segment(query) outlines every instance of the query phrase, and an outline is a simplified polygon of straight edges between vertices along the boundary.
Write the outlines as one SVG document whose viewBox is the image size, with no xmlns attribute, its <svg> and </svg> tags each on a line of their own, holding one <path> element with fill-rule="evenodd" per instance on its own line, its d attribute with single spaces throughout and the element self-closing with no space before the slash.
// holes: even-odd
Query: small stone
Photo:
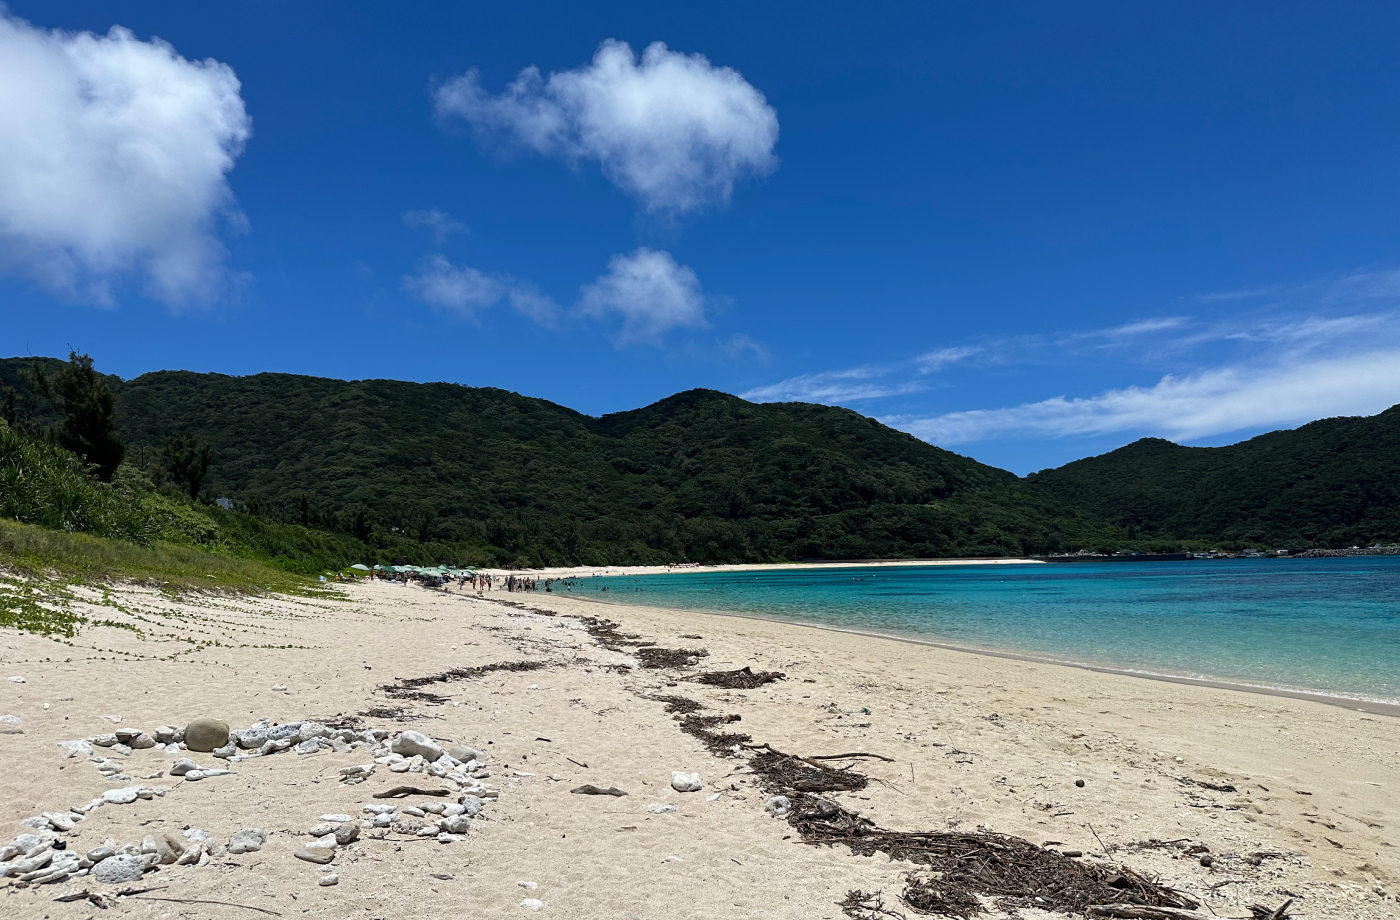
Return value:
<svg viewBox="0 0 1400 920">
<path fill-rule="evenodd" d="M 267 730 L 258 728 L 233 731 L 230 737 L 240 749 L 254 749 L 261 748 L 268 740 Z"/>
<path fill-rule="evenodd" d="M 22 720 L 18 716 L 11 714 L 0 715 L 0 734 L 16 734 L 23 733 Z"/>
<path fill-rule="evenodd" d="M 164 837 L 148 834 L 141 839 L 140 847 L 141 853 L 154 855 L 156 864 L 167 865 L 174 863 L 179 855 Z"/>
<path fill-rule="evenodd" d="M 119 854 L 98 862 L 91 871 L 91 875 L 96 881 L 106 884 L 126 883 L 139 881 L 149 864 L 149 859 L 146 855 L 132 854 Z"/>
<path fill-rule="evenodd" d="M 167 725 L 161 725 L 156 728 L 154 732 L 154 738 L 158 744 L 165 745 L 175 742 L 177 731 L 175 727 Z"/>
<path fill-rule="evenodd" d="M 521 907 L 532 911 L 538 911 L 544 908 L 545 905 L 543 901 L 533 898 L 528 898 L 523 900 L 520 904 Z"/>
<path fill-rule="evenodd" d="M 372 828 L 382 828 L 391 826 L 396 821 L 396 815 L 392 812 L 388 812 L 375 815 L 371 821 Z"/>
<path fill-rule="evenodd" d="M 134 787 L 123 787 L 121 788 L 109 789 L 102 793 L 100 797 L 102 802 L 106 804 L 130 804 L 136 801 L 139 796 L 139 790 Z"/>
<path fill-rule="evenodd" d="M 338 884 L 339 879 L 337 873 L 328 873 L 328 874 L 321 876 L 317 884 L 322 887 L 329 887 Z"/>
<path fill-rule="evenodd" d="M 534 890 L 538 888 L 538 883 L 531 881 L 522 881 L 524 880 L 516 882 L 518 886 L 527 890 Z"/>
<path fill-rule="evenodd" d="M 284 685 L 280 684 L 276 684 L 271 687 L 271 691 L 278 692 L 283 692 L 287 689 Z"/>
<path fill-rule="evenodd" d="M 352 821 L 341 824 L 334 832 L 334 838 L 337 844 L 343 846 L 355 841 L 359 837 L 360 831 L 360 826 Z"/>
<path fill-rule="evenodd" d="M 1075 786 L 1079 788 L 1084 788 L 1086 784 L 1083 779 L 1077 779 L 1075 782 Z"/>
<path fill-rule="evenodd" d="M 676 806 L 671 804 L 659 804 L 653 804 L 648 806 L 648 811 L 654 814 L 666 814 L 676 812 Z"/>
<path fill-rule="evenodd" d="M 698 773 L 689 773 L 682 771 L 672 771 L 671 787 L 679 792 L 690 792 L 699 791 L 702 787 L 701 780 Z"/>
<path fill-rule="evenodd" d="M 224 759 L 232 759 L 238 756 L 236 743 L 232 741 L 223 746 L 215 749 L 210 752 L 215 758 Z"/>
<path fill-rule="evenodd" d="M 443 748 L 446 753 L 459 762 L 464 763 L 475 760 L 483 764 L 487 758 L 483 752 L 463 744 L 447 744 Z"/>
<path fill-rule="evenodd" d="M 353 816 L 341 813 L 332 813 L 328 814 L 324 814 L 319 817 L 320 821 L 340 824 L 354 820 Z"/>
<path fill-rule="evenodd" d="M 208 753 L 225 746 L 229 739 L 229 726 L 225 721 L 208 718 L 200 718 L 190 722 L 184 729 L 184 742 L 187 748 L 192 751 Z"/>
<path fill-rule="evenodd" d="M 328 864 L 334 859 L 335 850 L 330 848 L 316 845 L 302 846 L 293 853 L 294 857 L 316 864 Z"/>
<path fill-rule="evenodd" d="M 241 830 L 233 835 L 228 846 L 229 854 L 239 854 L 258 851 L 267 840 L 267 834 L 262 829 L 254 828 Z"/>
<path fill-rule="evenodd" d="M 108 734 L 96 735 L 89 740 L 91 744 L 103 747 L 111 747 L 117 744 L 118 740 L 115 734 Z"/>
<path fill-rule="evenodd" d="M 445 832 L 456 834 L 465 834 L 471 829 L 471 819 L 465 815 L 456 815 L 458 816 L 446 817 L 440 820 L 439 825 Z"/>
<path fill-rule="evenodd" d="M 429 761 L 437 760 L 444 752 L 442 748 L 424 734 L 412 730 L 408 730 L 401 733 L 391 744 L 391 751 L 410 757 L 420 756 Z"/>
<path fill-rule="evenodd" d="M 330 822 L 319 822 L 311 827 L 307 832 L 311 837 L 322 837 L 328 834 L 333 834 L 340 825 Z"/>
<path fill-rule="evenodd" d="M 93 748 L 90 742 L 80 739 L 61 741 L 57 743 L 65 753 L 65 759 L 71 758 L 75 756 L 91 756 L 93 753 Z"/>
<path fill-rule="evenodd" d="M 792 810 L 792 803 L 788 797 L 780 795 L 775 795 L 767 800 L 764 806 L 765 811 L 772 817 L 783 817 L 789 814 Z"/>
<path fill-rule="evenodd" d="M 198 769 L 197 765 L 188 758 L 179 758 L 174 762 L 169 771 L 172 776 L 184 776 L 190 772 Z"/>
<path fill-rule="evenodd" d="M 112 846 L 104 845 L 89 850 L 86 854 L 86 858 L 94 864 L 98 863 L 115 855 L 115 850 Z"/>
</svg>

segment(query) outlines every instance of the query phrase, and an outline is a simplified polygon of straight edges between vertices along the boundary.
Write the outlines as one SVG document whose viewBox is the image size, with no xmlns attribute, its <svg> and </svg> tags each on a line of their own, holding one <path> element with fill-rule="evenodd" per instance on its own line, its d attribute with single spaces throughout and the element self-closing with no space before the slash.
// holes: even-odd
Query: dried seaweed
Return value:
<svg viewBox="0 0 1400 920">
<path fill-rule="evenodd" d="M 655 701 L 665 703 L 667 713 L 689 714 L 704 709 L 704 705 L 692 699 L 671 695 L 657 695 L 649 698 Z"/>
<path fill-rule="evenodd" d="M 774 671 L 753 671 L 748 665 L 741 669 L 729 671 L 715 671 L 702 673 L 688 679 L 696 682 L 724 688 L 746 690 L 755 689 L 768 683 L 785 679 L 785 673 Z"/>
<path fill-rule="evenodd" d="M 869 782 L 867 777 L 852 770 L 827 766 L 806 758 L 781 752 L 766 744 L 758 748 L 750 763 L 766 791 L 777 793 L 783 792 L 818 793 L 841 791 L 856 791 L 866 788 Z"/>
<path fill-rule="evenodd" d="M 907 920 L 906 915 L 885 907 L 882 892 L 869 893 L 857 889 L 848 891 L 846 897 L 838 905 L 846 915 L 854 920 L 884 920 L 884 918 L 896 918 L 896 920 Z"/>
<path fill-rule="evenodd" d="M 683 731 L 700 741 L 712 754 L 722 757 L 731 757 L 736 756 L 735 748 L 752 741 L 751 736 L 745 733 L 718 731 L 718 726 L 730 724 L 740 719 L 737 715 L 719 716 L 703 716 L 691 714 L 685 716 L 681 721 L 680 726 Z"/>
<path fill-rule="evenodd" d="M 472 679 L 494 672 L 526 672 L 550 667 L 546 661 L 513 661 L 452 669 L 438 674 L 412 678 L 400 678 L 392 684 L 381 685 L 378 689 L 392 698 L 413 700 L 434 705 L 443 705 L 449 701 L 447 697 L 418 689 L 431 684 Z"/>
<path fill-rule="evenodd" d="M 699 658 L 708 657 L 709 653 L 704 649 L 666 649 L 668 648 L 652 647 L 639 647 L 636 652 L 641 667 L 651 669 L 688 667 L 694 665 Z"/>
</svg>

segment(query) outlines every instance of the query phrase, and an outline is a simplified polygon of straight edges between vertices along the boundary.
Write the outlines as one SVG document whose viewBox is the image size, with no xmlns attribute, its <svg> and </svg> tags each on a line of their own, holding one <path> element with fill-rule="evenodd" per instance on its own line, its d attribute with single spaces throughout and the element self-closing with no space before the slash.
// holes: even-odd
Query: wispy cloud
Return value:
<svg viewBox="0 0 1400 920">
<path fill-rule="evenodd" d="M 919 393 L 934 373 L 967 379 L 969 368 L 1019 364 L 1096 366 L 1097 372 L 1129 379 L 1145 377 L 1143 368 L 1158 368 L 1148 382 L 1114 386 L 1080 395 L 1069 393 L 995 408 L 922 414 L 906 410 L 882 416 L 885 422 L 938 444 L 955 445 L 997 439 L 1119 434 L 1157 436 L 1186 441 L 1340 415 L 1372 414 L 1400 401 L 1400 272 L 1368 271 L 1302 286 L 1268 288 L 1269 308 L 1206 317 L 1162 316 L 1103 328 L 1009 337 L 931 350 L 903 362 L 802 375 L 743 394 L 752 399 L 801 399 L 838 404 Z"/>
<path fill-rule="evenodd" d="M 872 366 L 866 366 L 836 371 L 823 372 L 796 376 L 770 385 L 754 388 L 740 394 L 741 398 L 756 402 L 808 402 L 840 404 L 919 392 L 926 388 L 926 384 L 916 381 L 889 380 L 891 369 Z"/>
<path fill-rule="evenodd" d="M 440 247 L 452 234 L 466 231 L 466 226 L 453 218 L 443 210 L 435 208 L 406 211 L 401 218 L 405 226 L 411 229 L 427 232 Z"/>
<path fill-rule="evenodd" d="M 770 359 L 770 353 L 768 348 L 745 333 L 736 333 L 721 341 L 721 349 L 731 360 L 739 360 L 750 359 L 766 364 Z"/>
<path fill-rule="evenodd" d="M 917 370 L 922 374 L 929 374 L 937 372 L 945 368 L 968 360 L 984 353 L 984 346 L 959 346 L 942 348 L 926 352 L 914 359 Z"/>
<path fill-rule="evenodd" d="M 1154 386 L 1111 389 L 1087 398 L 1060 397 L 1004 408 L 947 413 L 931 417 L 893 416 L 884 421 L 939 445 L 954 445 L 1007 437 L 1042 437 L 1139 432 L 1186 441 L 1253 428 L 1295 423 L 1329 416 L 1375 414 L 1400 400 L 1400 348 L 1391 348 L 1283 364 L 1218 367 L 1183 376 L 1164 376 Z"/>
<path fill-rule="evenodd" d="M 733 69 L 714 65 L 702 55 L 675 52 L 659 41 L 646 47 L 639 62 L 629 44 L 611 39 L 602 43 L 591 63 L 544 77 L 536 67 L 528 67 L 498 96 L 484 90 L 474 69 L 444 84 L 435 94 L 436 112 L 442 120 L 462 119 L 474 126 L 485 140 L 496 139 L 572 163 L 595 160 L 607 178 L 651 211 L 675 215 L 728 202 L 736 181 L 746 176 L 767 174 L 778 166 L 773 152 L 778 136 L 778 117 L 763 95 Z"/>
<path fill-rule="evenodd" d="M 507 302 L 516 310 L 534 321 L 547 325 L 553 322 L 559 310 L 555 304 L 531 285 L 505 275 L 489 274 L 473 267 L 455 264 L 440 255 L 432 255 L 421 261 L 415 272 L 403 278 L 404 289 L 411 295 L 422 302 L 465 319 L 475 320 L 481 312 L 503 301 Z"/>
</svg>

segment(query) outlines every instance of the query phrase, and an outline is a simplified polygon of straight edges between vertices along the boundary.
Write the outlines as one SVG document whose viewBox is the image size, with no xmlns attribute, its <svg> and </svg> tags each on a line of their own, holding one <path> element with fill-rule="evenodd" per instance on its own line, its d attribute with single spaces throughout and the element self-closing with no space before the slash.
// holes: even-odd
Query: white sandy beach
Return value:
<svg viewBox="0 0 1400 920">
<path fill-rule="evenodd" d="M 270 836 L 262 851 L 148 873 L 141 885 L 161 888 L 123 901 L 109 915 L 137 917 L 257 917 L 250 907 L 308 917 L 530 916 L 524 898 L 542 901 L 541 915 L 586 918 L 841 918 L 837 904 L 850 889 L 883 890 L 894 908 L 906 864 L 801 843 L 787 822 L 767 816 L 742 758 L 717 757 L 680 729 L 653 695 L 681 695 L 741 718 L 733 727 L 781 750 L 808 755 L 868 750 L 894 759 L 854 764 L 875 781 L 865 790 L 829 796 L 887 828 L 906 830 L 988 829 L 1127 865 L 1197 897 L 1203 916 L 1248 917 L 1247 904 L 1277 906 L 1292 897 L 1297 918 L 1396 917 L 1400 867 L 1400 721 L 1306 701 L 1133 678 L 763 621 L 615 605 L 539 593 L 475 597 L 414 587 L 364 583 L 337 587 L 340 599 L 169 597 L 147 590 L 86 591 L 92 617 L 138 626 L 144 633 L 90 624 L 67 642 L 7 630 L 0 634 L 0 711 L 20 717 L 23 733 L 0 734 L 0 834 L 7 841 L 27 816 L 87 801 L 111 786 L 83 756 L 64 761 L 58 742 L 130 726 L 148 729 L 210 715 L 241 729 L 256 720 L 357 719 L 370 728 L 409 729 L 484 749 L 499 797 L 459 844 L 370 830 L 335 855 L 336 887 L 317 887 L 322 869 L 291 857 L 322 813 L 353 813 L 406 775 L 381 772 L 356 787 L 338 783 L 339 768 L 366 761 L 363 753 L 281 754 L 234 763 L 234 774 L 188 783 L 164 774 L 176 756 L 157 749 L 132 752 L 122 763 L 135 782 L 167 789 L 164 797 L 97 809 L 67 837 L 75 852 L 193 826 L 224 842 L 241 827 L 262 827 Z M 527 612 L 499 600 L 580 616 L 607 616 L 664 647 L 708 649 L 696 670 L 777 669 L 788 679 L 749 692 L 688 683 L 686 670 L 642 670 L 631 653 L 601 649 L 577 619 Z M 442 705 L 386 697 L 382 685 L 463 667 L 515 661 L 543 661 L 540 671 L 490 673 L 423 686 L 448 700 Z M 54 898 L 95 884 L 82 878 L 53 886 L 8 888 L 8 903 L 15 916 L 88 917 L 97 913 L 88 902 L 55 903 Z M 701 792 L 676 793 L 668 783 L 675 769 L 699 772 Z M 582 783 L 621 787 L 625 798 L 569 794 Z M 1210 868 L 1186 847 L 1206 845 Z M 1026 908 L 1022 918 L 1064 916 Z"/>
</svg>

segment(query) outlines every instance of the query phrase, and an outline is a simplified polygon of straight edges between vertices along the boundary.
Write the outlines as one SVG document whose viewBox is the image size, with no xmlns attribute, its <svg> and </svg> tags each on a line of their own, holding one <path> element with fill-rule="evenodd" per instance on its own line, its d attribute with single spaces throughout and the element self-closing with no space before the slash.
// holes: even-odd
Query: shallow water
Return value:
<svg viewBox="0 0 1400 920">
<path fill-rule="evenodd" d="M 695 572 L 576 580 L 570 592 L 613 601 L 746 615 L 926 640 L 959 647 L 1020 654 L 1037 658 L 1165 676 L 1186 677 L 1400 704 L 1400 556 L 1326 559 L 1213 560 L 1145 563 L 1123 562 L 1018 565 L 808 569 L 733 573 Z"/>
</svg>

